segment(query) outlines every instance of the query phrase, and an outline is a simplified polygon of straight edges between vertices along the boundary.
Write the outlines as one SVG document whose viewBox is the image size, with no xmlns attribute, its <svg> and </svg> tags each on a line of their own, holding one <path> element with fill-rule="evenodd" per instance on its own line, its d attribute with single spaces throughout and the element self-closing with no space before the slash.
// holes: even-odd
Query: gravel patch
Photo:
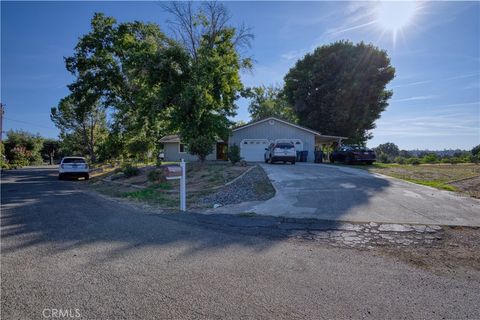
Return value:
<svg viewBox="0 0 480 320">
<path fill-rule="evenodd" d="M 199 200 L 200 203 L 211 206 L 218 205 L 224 206 L 225 205 L 236 204 L 247 201 L 262 201 L 267 200 L 274 195 L 274 190 L 267 175 L 261 167 L 257 166 L 242 177 L 231 184 L 224 187 L 214 193 L 204 197 Z"/>
</svg>

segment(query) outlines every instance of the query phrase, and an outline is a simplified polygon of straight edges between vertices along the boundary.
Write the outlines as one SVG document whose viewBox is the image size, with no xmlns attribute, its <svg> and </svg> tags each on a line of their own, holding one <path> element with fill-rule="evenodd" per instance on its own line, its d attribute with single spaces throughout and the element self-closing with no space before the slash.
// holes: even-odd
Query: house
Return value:
<svg viewBox="0 0 480 320">
<path fill-rule="evenodd" d="M 164 152 L 164 159 L 167 161 L 180 161 L 182 158 L 186 161 L 193 161 L 197 160 L 197 156 L 191 155 L 188 151 L 188 146 L 181 142 L 179 135 L 168 135 L 161 138 L 159 142 L 163 144 Z M 217 139 L 217 142 L 213 146 L 213 153 L 209 154 L 206 158 L 206 160 L 227 160 L 227 143 L 220 139 Z"/>
<path fill-rule="evenodd" d="M 274 117 L 270 117 L 238 127 L 233 130 L 228 142 L 228 146 L 236 145 L 240 147 L 240 156 L 247 161 L 264 161 L 264 157 L 265 149 L 273 142 L 280 140 L 284 140 L 293 142 L 297 151 L 308 151 L 308 156 L 307 161 L 313 162 L 315 158 L 314 152 L 326 146 L 340 144 L 345 137 L 323 135 L 316 131 Z M 196 160 L 196 157 L 189 154 L 177 135 L 163 137 L 160 141 L 164 144 L 165 159 L 169 161 L 177 161 L 183 158 L 188 161 Z M 207 157 L 207 160 L 226 160 L 227 145 L 224 141 L 218 140 L 214 147 L 214 152 Z"/>
</svg>

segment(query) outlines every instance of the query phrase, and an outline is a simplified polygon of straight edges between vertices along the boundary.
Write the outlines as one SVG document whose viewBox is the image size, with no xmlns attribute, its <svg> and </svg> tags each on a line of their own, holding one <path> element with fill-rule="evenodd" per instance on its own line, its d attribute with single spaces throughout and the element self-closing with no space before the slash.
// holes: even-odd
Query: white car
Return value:
<svg viewBox="0 0 480 320">
<path fill-rule="evenodd" d="M 284 163 L 289 162 L 294 165 L 296 161 L 296 153 L 294 144 L 291 142 L 275 142 L 277 143 L 272 143 L 269 147 L 265 149 L 264 159 L 265 163 L 283 162 Z"/>
<path fill-rule="evenodd" d="M 89 168 L 87 163 L 84 157 L 64 157 L 61 161 L 59 168 L 59 174 L 58 179 L 61 180 L 69 176 L 72 177 L 84 177 L 87 181 L 89 178 Z"/>
</svg>

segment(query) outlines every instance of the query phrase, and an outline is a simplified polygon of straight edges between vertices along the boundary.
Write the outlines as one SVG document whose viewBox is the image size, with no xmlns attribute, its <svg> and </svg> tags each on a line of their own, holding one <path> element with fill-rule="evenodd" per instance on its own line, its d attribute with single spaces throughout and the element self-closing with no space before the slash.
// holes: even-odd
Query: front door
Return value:
<svg viewBox="0 0 480 320">
<path fill-rule="evenodd" d="M 223 160 L 227 161 L 228 160 L 228 156 L 227 154 L 228 148 L 227 143 L 222 142 L 218 142 L 216 146 L 216 159 L 219 160 Z"/>
</svg>

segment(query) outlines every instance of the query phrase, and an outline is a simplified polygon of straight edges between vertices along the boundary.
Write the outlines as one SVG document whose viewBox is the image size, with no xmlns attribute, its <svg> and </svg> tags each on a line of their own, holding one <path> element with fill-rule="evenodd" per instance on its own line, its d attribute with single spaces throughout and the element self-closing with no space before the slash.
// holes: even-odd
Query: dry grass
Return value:
<svg viewBox="0 0 480 320">
<path fill-rule="evenodd" d="M 471 163 L 461 164 L 430 164 L 410 165 L 388 164 L 376 163 L 373 165 L 358 165 L 348 166 L 365 170 L 390 176 L 412 182 L 445 190 L 461 192 L 475 197 L 479 197 L 480 191 L 480 182 L 475 178 L 480 177 L 480 165 Z M 472 179 L 472 183 L 460 183 L 464 180 L 467 181 Z M 336 165 L 343 166 L 343 164 L 334 164 Z"/>
<path fill-rule="evenodd" d="M 399 178 L 407 180 L 438 181 L 436 182 L 448 183 L 457 180 L 480 176 L 480 165 L 474 164 L 433 164 L 411 165 L 402 165 L 393 164 L 389 165 L 382 165 L 374 166 L 370 169 L 371 171 L 393 176 Z"/>
</svg>

